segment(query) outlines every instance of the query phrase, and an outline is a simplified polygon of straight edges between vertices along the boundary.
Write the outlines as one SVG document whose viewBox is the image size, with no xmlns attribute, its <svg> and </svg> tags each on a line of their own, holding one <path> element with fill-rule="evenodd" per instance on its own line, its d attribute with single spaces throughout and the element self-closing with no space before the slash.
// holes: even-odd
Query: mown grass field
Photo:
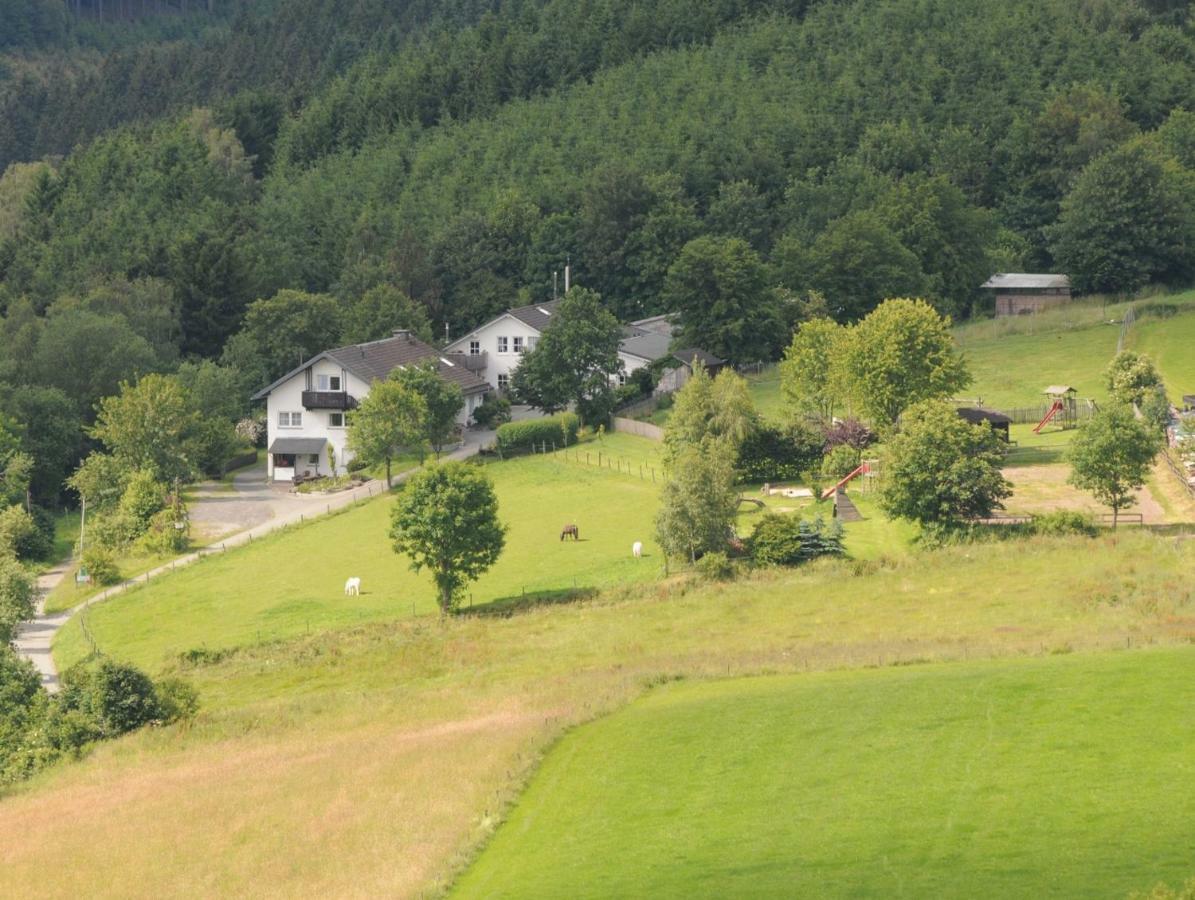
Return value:
<svg viewBox="0 0 1195 900">
<path fill-rule="evenodd" d="M 693 585 L 675 579 L 606 592 L 592 601 L 542 606 L 509 616 L 384 622 L 241 649 L 215 664 L 177 670 L 200 690 L 204 710 L 191 725 L 149 731 L 97 748 L 88 759 L 48 773 L 0 802 L 0 896 L 87 896 L 255 894 L 365 896 L 410 896 L 442 889 L 496 827 L 547 747 L 570 728 L 616 710 L 668 679 L 698 680 L 986 657 L 1005 657 L 1188 641 L 1195 638 L 1195 545 L 1128 533 L 1094 540 L 1040 539 L 941 550 L 890 563 L 828 563 L 789 572 L 764 572 L 728 585 Z M 925 853 L 965 858 L 974 835 L 961 830 L 937 832 Z M 1089 707 L 1081 704 L 1067 710 L 1078 743 L 1089 723 Z M 1147 888 L 1159 873 L 1145 863 L 1128 865 L 1126 874 Z M 1011 805 L 1032 803 L 1019 784 L 1007 786 Z M 751 825 L 757 835 L 775 827 L 772 814 Z M 264 580 L 246 565 L 241 578 Z M 842 770 L 828 758 L 827 779 Z"/>
<path fill-rule="evenodd" d="M 433 614 L 436 610 L 430 577 L 412 573 L 406 559 L 393 553 L 388 536 L 391 501 L 383 498 L 204 560 L 87 610 L 87 623 L 101 650 L 118 654 L 143 666 L 157 669 L 181 652 L 196 649 L 217 650 L 372 621 Z M 659 443 L 618 433 L 584 443 L 566 453 L 531 456 L 486 465 L 498 493 L 500 517 L 509 525 L 506 547 L 498 563 L 472 586 L 465 607 L 495 613 L 530 602 L 561 600 L 576 591 L 590 591 L 661 577 L 664 563 L 655 543 L 654 521 L 663 474 Z M 854 557 L 867 559 L 906 553 L 915 528 L 886 520 L 866 497 L 861 499 L 867 520 L 848 526 L 846 547 Z M 55 642 L 55 659 L 64 668 L 91 652 L 78 617 L 64 628 Z M 360 597 L 343 597 L 343 581 L 352 574 L 363 578 Z M 758 511 L 744 504 L 739 519 L 739 533 L 749 534 Z M 560 528 L 575 522 L 582 533 L 580 542 L 559 541 Z M 638 539 L 646 545 L 643 559 L 633 559 L 630 545 Z M 67 598 L 78 597 L 71 586 L 60 589 Z M 829 504 L 818 509 L 828 518 Z"/>
<path fill-rule="evenodd" d="M 137 588 L 87 611 L 88 623 L 101 649 L 118 653 L 142 665 L 158 668 L 172 655 L 197 647 L 213 650 L 382 619 L 432 614 L 436 609 L 430 576 L 411 572 L 407 559 L 394 554 L 389 538 L 391 499 L 381 498 L 287 532 L 278 533 Z M 595 589 L 658 576 L 664 563 L 654 544 L 655 483 L 608 469 L 535 456 L 489 465 L 499 499 L 500 516 L 509 527 L 506 547 L 497 565 L 474 584 L 465 606 L 498 608 L 584 589 Z M 63 666 L 83 657 L 89 650 L 77 621 L 72 621 L 55 642 L 55 656 Z M 606 457 L 617 448 L 623 458 L 650 459 L 656 450 L 651 441 L 620 435 L 605 439 Z M 578 543 L 558 540 L 562 525 L 577 522 L 582 537 Z M 362 595 L 345 598 L 342 585 L 349 576 L 362 577 Z M 646 544 L 644 558 L 635 561 L 629 550 L 636 539 Z"/>
<path fill-rule="evenodd" d="M 1181 403 L 1182 395 L 1195 393 L 1195 309 L 1167 318 L 1141 317 L 1131 330 L 1127 347 L 1147 354 L 1154 360 L 1166 383 L 1167 391 L 1172 403 Z"/>
<path fill-rule="evenodd" d="M 612 715 L 572 732 L 550 753 L 509 818 L 452 894 L 457 897 L 752 896 L 878 897 L 1045 896 L 1123 897 L 1158 880 L 1183 881 L 1192 873 L 1190 822 L 1195 815 L 1195 770 L 1187 764 L 1195 726 L 1188 712 L 1195 701 L 1195 649 L 1005 661 L 670 685 Z"/>
</svg>

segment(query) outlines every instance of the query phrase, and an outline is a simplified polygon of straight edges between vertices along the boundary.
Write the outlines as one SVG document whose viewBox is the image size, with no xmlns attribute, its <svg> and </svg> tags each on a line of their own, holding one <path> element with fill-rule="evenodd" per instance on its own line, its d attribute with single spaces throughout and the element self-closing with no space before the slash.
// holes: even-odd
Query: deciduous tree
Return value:
<svg viewBox="0 0 1195 900">
<path fill-rule="evenodd" d="M 1079 488 L 1087 491 L 1113 510 L 1113 527 L 1117 525 L 1119 512 L 1132 504 L 1135 493 L 1144 485 L 1160 447 L 1160 437 L 1147 424 L 1136 419 L 1131 408 L 1123 404 L 1115 403 L 1104 407 L 1080 428 L 1071 446 L 1070 457 L 1072 468 L 1069 482 Z"/>
<path fill-rule="evenodd" d="M 969 383 L 971 379 L 950 330 L 950 319 L 940 315 L 924 300 L 895 299 L 884 302 L 853 328 L 845 347 L 843 371 L 855 403 L 880 427 L 892 427 L 907 407 L 920 401 L 947 397 Z"/>
<path fill-rule="evenodd" d="M 427 431 L 428 410 L 423 397 L 414 389 L 399 382 L 397 376 L 402 371 L 396 369 L 389 378 L 375 382 L 357 410 L 351 415 L 348 433 L 348 448 L 369 464 L 385 463 L 387 486 L 392 486 L 391 466 L 393 458 L 406 449 L 418 448 L 423 445 Z"/>
<path fill-rule="evenodd" d="M 926 401 L 909 408 L 902 419 L 900 432 L 889 440 L 884 465 L 884 482 L 880 500 L 881 506 L 889 515 L 917 522 L 927 526 L 951 526 L 967 519 L 988 517 L 1011 493 L 1011 487 L 1000 471 L 1006 450 L 995 430 L 984 424 L 971 425 L 961 418 L 950 405 L 942 402 Z"/>
<path fill-rule="evenodd" d="M 492 484 L 482 469 L 454 461 L 435 465 L 417 473 L 405 483 L 392 511 L 391 535 L 395 552 L 407 555 L 413 571 L 430 570 L 437 589 L 437 601 L 443 616 L 453 612 L 459 604 L 465 585 L 489 569 L 500 555 L 505 543 L 505 528 L 499 520 L 497 499 Z"/>
</svg>

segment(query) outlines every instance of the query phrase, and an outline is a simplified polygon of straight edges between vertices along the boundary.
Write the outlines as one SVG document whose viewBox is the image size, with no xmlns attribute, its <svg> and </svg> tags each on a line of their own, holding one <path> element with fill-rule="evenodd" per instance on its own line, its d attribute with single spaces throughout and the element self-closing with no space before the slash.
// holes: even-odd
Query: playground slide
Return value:
<svg viewBox="0 0 1195 900">
<path fill-rule="evenodd" d="M 841 488 L 856 477 L 867 472 L 869 468 L 867 463 L 863 463 L 833 486 L 824 490 L 821 496 L 822 501 L 828 499 L 836 493 Z"/>
<path fill-rule="evenodd" d="M 1063 404 L 1059 401 L 1055 401 L 1043 419 L 1033 430 L 1035 434 L 1040 433 L 1040 430 L 1052 420 L 1063 408 Z"/>
</svg>

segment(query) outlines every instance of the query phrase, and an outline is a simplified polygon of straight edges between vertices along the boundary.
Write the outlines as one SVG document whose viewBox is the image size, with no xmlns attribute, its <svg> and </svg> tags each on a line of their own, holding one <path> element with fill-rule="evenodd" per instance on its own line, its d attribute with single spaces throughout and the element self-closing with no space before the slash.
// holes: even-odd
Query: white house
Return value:
<svg viewBox="0 0 1195 900">
<path fill-rule="evenodd" d="M 315 356 L 254 395 L 252 400 L 267 400 L 268 443 L 267 472 L 270 480 L 289 480 L 297 476 L 344 474 L 353 455 L 346 447 L 347 436 L 346 417 L 368 393 L 373 382 L 388 376 L 393 369 L 433 361 L 441 377 L 460 385 L 466 401 L 457 419 L 464 426 L 491 386 L 464 367 L 405 331 L 397 330 L 391 338 L 328 350 Z"/>
<path fill-rule="evenodd" d="M 445 353 L 501 391 L 508 390 L 511 375 L 518 366 L 523 353 L 532 348 L 551 323 L 561 301 L 552 301 L 511 309 L 447 345 Z M 665 316 L 658 316 L 623 327 L 625 336 L 620 345 L 619 357 L 625 367 L 617 379 L 621 385 L 630 373 L 668 355 L 672 329 Z"/>
</svg>

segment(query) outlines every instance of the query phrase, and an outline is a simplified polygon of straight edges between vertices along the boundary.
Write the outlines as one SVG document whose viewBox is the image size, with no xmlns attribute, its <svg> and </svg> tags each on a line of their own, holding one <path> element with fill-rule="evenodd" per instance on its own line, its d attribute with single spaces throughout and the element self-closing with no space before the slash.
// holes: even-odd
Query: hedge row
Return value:
<svg viewBox="0 0 1195 900">
<path fill-rule="evenodd" d="M 535 448 L 570 445 L 576 442 L 579 425 L 579 418 L 574 413 L 566 413 L 545 418 L 512 422 L 504 424 L 497 429 L 496 442 L 499 451 L 505 453 Z"/>
</svg>

